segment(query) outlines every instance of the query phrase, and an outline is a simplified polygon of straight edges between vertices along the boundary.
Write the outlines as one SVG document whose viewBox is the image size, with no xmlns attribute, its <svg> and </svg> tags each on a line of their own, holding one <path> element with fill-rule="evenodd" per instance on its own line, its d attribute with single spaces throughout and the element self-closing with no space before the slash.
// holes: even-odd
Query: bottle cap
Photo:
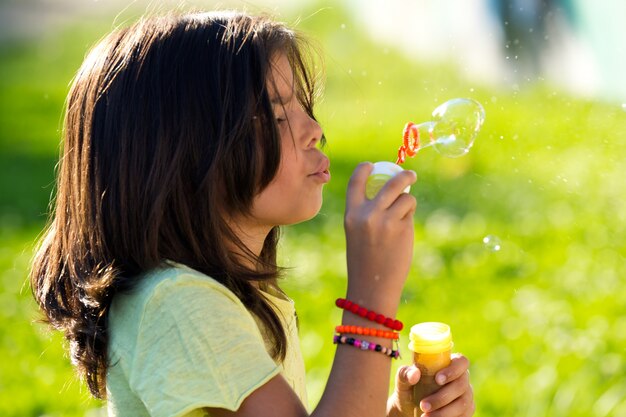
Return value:
<svg viewBox="0 0 626 417">
<path fill-rule="evenodd" d="M 387 181 L 397 174 L 403 171 L 403 168 L 394 163 L 386 161 L 382 161 L 374 163 L 373 169 L 366 183 L 366 195 L 368 199 L 373 199 Z M 403 191 L 408 193 L 410 189 L 410 186 Z"/>
<path fill-rule="evenodd" d="M 453 345 L 450 328 L 447 324 L 436 322 L 423 322 L 415 325 L 411 327 L 409 338 L 410 339 L 409 348 L 412 352 L 431 354 L 439 353 L 451 350 Z"/>
</svg>

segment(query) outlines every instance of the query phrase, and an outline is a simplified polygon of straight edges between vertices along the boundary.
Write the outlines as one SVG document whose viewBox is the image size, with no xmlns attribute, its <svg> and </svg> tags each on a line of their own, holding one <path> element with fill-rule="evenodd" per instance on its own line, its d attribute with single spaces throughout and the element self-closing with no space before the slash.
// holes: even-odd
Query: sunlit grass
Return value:
<svg viewBox="0 0 626 417">
<path fill-rule="evenodd" d="M 411 189 L 419 203 L 416 219 L 416 249 L 412 268 L 398 317 L 408 324 L 429 320 L 446 321 L 452 326 L 456 347 L 472 360 L 472 379 L 480 416 L 626 416 L 626 282 L 626 213 L 623 209 L 626 192 L 626 113 L 621 107 L 571 97 L 546 85 L 532 85 L 520 90 L 475 85 L 458 77 L 449 68 L 427 62 L 412 62 L 394 51 L 376 45 L 351 25 L 348 17 L 336 9 L 319 12 L 303 22 L 301 29 L 318 39 L 325 53 L 327 86 L 318 114 L 326 132 L 333 178 L 325 193 L 325 204 L 319 216 L 311 222 L 285 229 L 280 259 L 291 269 L 283 285 L 297 303 L 312 407 L 320 397 L 334 353 L 331 334 L 341 315 L 333 307 L 334 299 L 345 292 L 346 278 L 342 216 L 345 187 L 353 167 L 362 160 L 393 160 L 405 121 L 424 122 L 437 105 L 453 97 L 472 97 L 485 105 L 487 121 L 470 154 L 459 159 L 447 159 L 429 148 L 406 164 L 418 173 L 418 183 Z M 62 107 L 67 87 L 87 48 L 104 34 L 104 30 L 77 28 L 38 43 L 0 49 L 0 161 L 4 167 L 0 183 L 0 330 L 3 335 L 0 347 L 0 414 L 10 416 L 81 416 L 98 406 L 77 382 L 62 348 L 62 338 L 31 322 L 38 316 L 25 281 L 34 240 L 43 224 L 54 177 Z M 498 236 L 502 249 L 493 252 L 481 242 L 486 235 Z M 403 346 L 405 354 L 399 364 L 408 362 L 405 331 Z"/>
</svg>

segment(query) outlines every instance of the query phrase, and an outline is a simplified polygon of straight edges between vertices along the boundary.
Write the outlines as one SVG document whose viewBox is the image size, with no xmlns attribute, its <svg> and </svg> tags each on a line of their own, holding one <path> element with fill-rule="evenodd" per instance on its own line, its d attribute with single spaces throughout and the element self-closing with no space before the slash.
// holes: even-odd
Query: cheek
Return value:
<svg viewBox="0 0 626 417">
<path fill-rule="evenodd" d="M 296 152 L 295 147 L 291 139 L 286 140 L 288 141 L 283 141 L 281 148 L 281 161 L 276 176 L 281 177 L 295 175 L 299 167 L 298 164 L 298 156 Z"/>
</svg>

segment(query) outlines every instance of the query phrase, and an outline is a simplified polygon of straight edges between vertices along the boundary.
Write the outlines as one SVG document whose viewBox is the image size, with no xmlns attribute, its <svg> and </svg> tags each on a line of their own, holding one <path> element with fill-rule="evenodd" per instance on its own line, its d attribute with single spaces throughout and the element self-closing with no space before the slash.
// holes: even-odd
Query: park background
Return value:
<svg viewBox="0 0 626 417">
<path fill-rule="evenodd" d="M 478 416 L 626 416 L 626 78 L 626 3 L 616 0 L 582 1 L 511 0 L 319 1 L 129 2 L 98 0 L 0 0 L 0 416 L 102 416 L 102 404 L 89 398 L 86 388 L 74 377 L 61 336 L 36 322 L 39 317 L 26 279 L 36 240 L 44 226 L 49 199 L 53 192 L 64 100 L 71 80 L 90 46 L 112 29 L 130 23 L 143 13 L 171 9 L 232 7 L 271 14 L 309 35 L 320 46 L 324 58 L 326 89 L 317 113 L 327 135 L 333 180 L 326 186 L 324 206 L 319 216 L 306 224 L 285 228 L 280 257 L 290 270 L 283 285 L 298 306 L 311 409 L 322 393 L 335 349 L 330 338 L 341 314 L 333 307 L 334 299 L 344 293 L 346 284 L 342 216 L 346 184 L 353 167 L 362 160 L 393 160 L 405 121 L 424 122 L 436 106 L 453 97 L 473 97 L 486 107 L 486 123 L 469 155 L 450 160 L 427 148 L 405 165 L 418 173 L 418 182 L 411 192 L 417 197 L 415 257 L 398 315 L 403 322 L 444 321 L 452 326 L 456 349 L 469 356 Z M 406 329 L 401 342 L 405 355 L 394 367 L 409 362 Z M 499 247 L 482 243 L 488 235 Z"/>
</svg>

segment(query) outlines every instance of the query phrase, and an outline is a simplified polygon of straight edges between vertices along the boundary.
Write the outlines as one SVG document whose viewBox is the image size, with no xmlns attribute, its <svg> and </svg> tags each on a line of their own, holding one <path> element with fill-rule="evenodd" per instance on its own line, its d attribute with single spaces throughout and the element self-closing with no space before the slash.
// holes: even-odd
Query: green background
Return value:
<svg viewBox="0 0 626 417">
<path fill-rule="evenodd" d="M 370 39 L 340 7 L 324 8 L 318 5 L 300 14 L 307 17 L 296 26 L 319 44 L 325 60 L 326 90 L 317 112 L 328 139 L 332 178 L 325 191 L 325 202 L 320 215 L 306 224 L 285 228 L 280 251 L 281 263 L 291 268 L 283 286 L 297 303 L 312 408 L 321 396 L 333 356 L 332 332 L 340 317 L 333 300 L 345 293 L 345 251 L 341 220 L 348 176 L 359 161 L 393 160 L 405 121 L 425 121 L 437 105 L 453 97 L 472 97 L 485 106 L 487 120 L 470 154 L 451 160 L 428 148 L 405 164 L 419 175 L 411 193 L 417 197 L 415 260 L 404 292 L 398 318 L 409 324 L 425 321 L 445 321 L 452 326 L 456 349 L 469 356 L 478 416 L 626 416 L 626 266 L 626 204 L 626 110 L 619 104 L 579 99 L 540 82 L 518 89 L 484 87 L 461 79 L 449 65 L 414 61 Z M 0 416 L 98 416 L 101 403 L 91 400 L 70 367 L 62 336 L 35 322 L 39 317 L 26 280 L 36 239 L 44 226 L 49 198 L 53 192 L 64 99 L 71 79 L 89 47 L 111 29 L 112 16 L 103 16 L 101 21 L 73 25 L 40 38 L 0 44 Z M 482 243 L 486 235 L 495 235 L 502 244 L 497 252 Z M 408 363 L 406 330 L 400 343 L 406 354 L 395 366 Z M 293 16 L 280 16 L 293 23 Z"/>
</svg>

